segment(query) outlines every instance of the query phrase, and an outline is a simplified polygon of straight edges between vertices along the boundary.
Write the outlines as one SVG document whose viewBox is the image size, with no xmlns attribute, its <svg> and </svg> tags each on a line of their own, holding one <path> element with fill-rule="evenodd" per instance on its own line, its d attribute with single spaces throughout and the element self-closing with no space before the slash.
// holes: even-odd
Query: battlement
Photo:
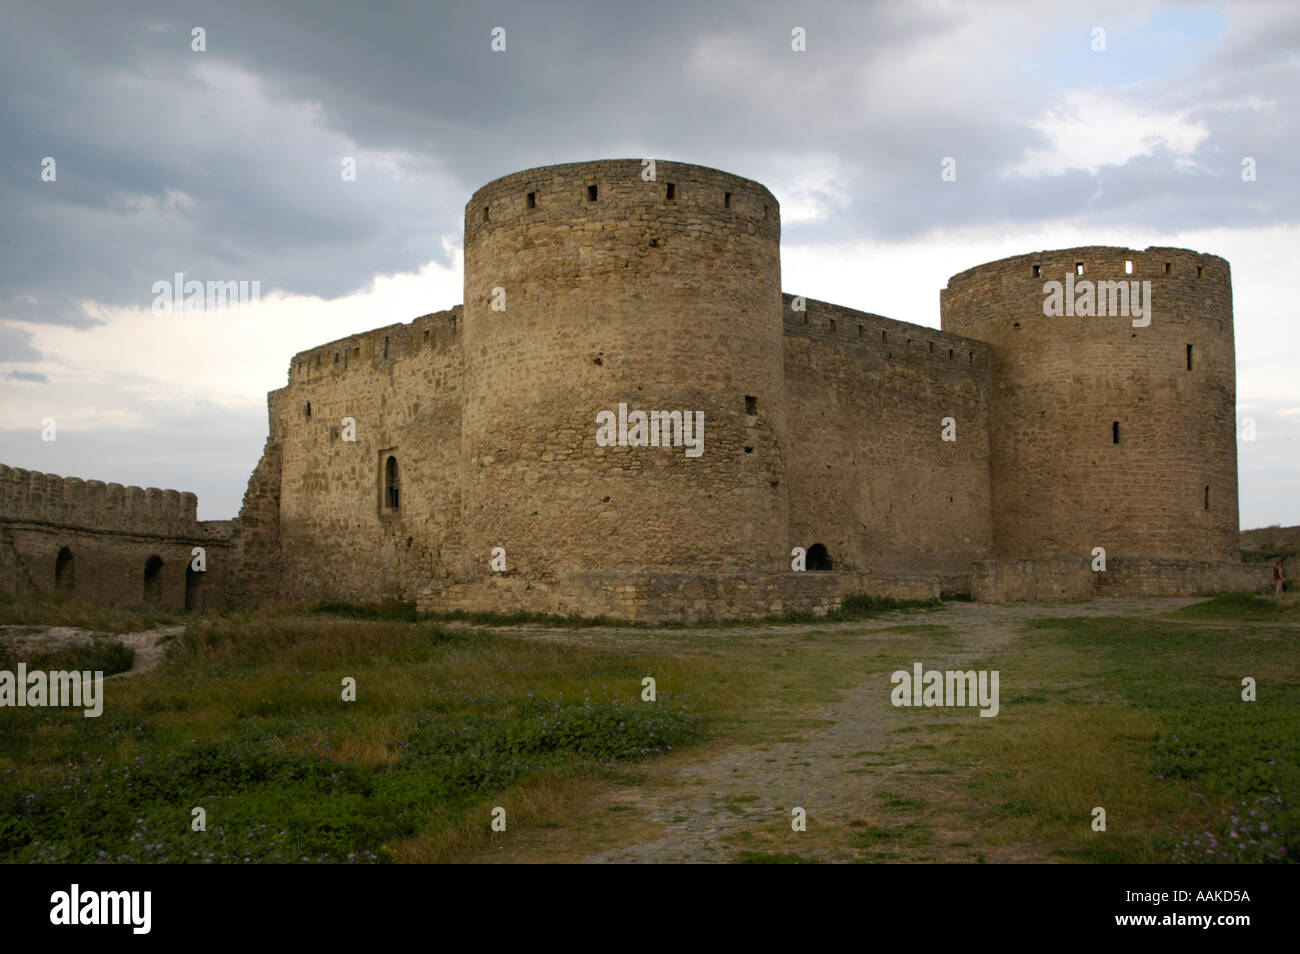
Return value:
<svg viewBox="0 0 1300 954">
<path fill-rule="evenodd" d="M 168 489 L 144 488 L 37 472 L 0 465 L 0 520 L 18 523 L 46 523 L 91 530 L 174 536 L 196 536 L 198 531 L 196 494 Z"/>
<path fill-rule="evenodd" d="M 290 361 L 288 379 L 289 385 L 318 380 L 324 377 L 341 375 L 358 368 L 372 368 L 426 351 L 458 347 L 463 306 L 458 305 L 450 309 L 418 317 L 407 323 L 398 323 L 345 337 L 296 354 Z"/>
<path fill-rule="evenodd" d="M 1229 287 L 1231 278 L 1229 264 L 1221 257 L 1180 248 L 1150 247 L 1143 251 L 1107 246 L 1088 246 L 1037 252 L 1014 256 L 970 268 L 951 277 L 941 293 L 941 300 L 977 298 L 994 286 L 1005 288 L 1023 284 L 1026 296 L 1036 296 L 1041 302 L 1043 285 L 1049 281 L 1064 282 L 1068 274 L 1075 282 L 1086 281 L 1098 282 L 1151 281 L 1153 289 L 1176 288 L 1180 295 L 1194 294 L 1197 285 L 1205 289 Z"/>
<path fill-rule="evenodd" d="M 801 337 L 852 348 L 860 348 L 887 361 L 927 362 L 957 372 L 987 369 L 990 350 L 987 343 L 929 327 L 917 325 L 813 299 L 803 298 L 804 311 L 793 311 L 794 296 L 786 292 L 783 296 L 784 335 Z"/>
<path fill-rule="evenodd" d="M 511 174 L 493 181 L 476 191 L 467 204 L 465 215 L 466 248 L 497 229 L 531 228 L 536 225 L 568 225 L 576 249 L 591 239 L 587 232 L 617 231 L 632 243 L 641 244 L 640 230 L 649 228 L 646 247 L 668 249 L 673 229 L 697 230 L 703 221 L 713 221 L 720 230 L 728 225 L 779 236 L 779 202 L 762 184 L 712 168 L 658 159 L 653 182 L 642 178 L 645 167 L 641 159 L 620 159 L 546 166 Z"/>
</svg>

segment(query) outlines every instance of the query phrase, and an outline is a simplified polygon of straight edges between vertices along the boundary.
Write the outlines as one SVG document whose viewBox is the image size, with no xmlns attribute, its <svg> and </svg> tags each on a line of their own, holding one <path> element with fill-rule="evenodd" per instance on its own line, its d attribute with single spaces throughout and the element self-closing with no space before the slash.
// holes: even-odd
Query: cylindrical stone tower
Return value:
<svg viewBox="0 0 1300 954">
<path fill-rule="evenodd" d="M 763 185 L 715 170 L 660 160 L 650 181 L 642 160 L 612 160 L 545 167 L 509 175 L 479 189 L 467 204 L 465 224 L 464 394 L 461 449 L 465 539 L 473 573 L 485 573 L 492 547 L 505 547 L 507 568 L 535 578 L 578 572 L 780 569 L 787 561 L 782 310 L 778 203 Z M 702 413 L 704 425 L 700 451 L 687 446 L 676 420 L 695 422 Z M 636 412 L 680 415 L 638 433 Z M 631 446 L 643 436 L 682 439 L 682 446 Z M 601 412 L 609 412 L 617 422 L 598 439 Z"/>
<path fill-rule="evenodd" d="M 996 557 L 1089 556 L 1094 547 L 1104 547 L 1107 555 L 1218 560 L 1239 558 L 1233 321 L 1230 271 L 1225 259 L 1182 249 L 1150 248 L 1142 252 L 1110 247 L 1087 247 L 1015 256 L 953 275 L 941 296 L 942 329 L 991 344 L 994 388 L 991 404 L 992 494 Z"/>
</svg>

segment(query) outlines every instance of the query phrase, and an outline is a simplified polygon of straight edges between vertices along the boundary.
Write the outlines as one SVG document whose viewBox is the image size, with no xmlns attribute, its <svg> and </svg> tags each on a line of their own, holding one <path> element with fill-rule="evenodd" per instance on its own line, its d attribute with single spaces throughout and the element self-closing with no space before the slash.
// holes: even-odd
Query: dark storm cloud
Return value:
<svg viewBox="0 0 1300 954">
<path fill-rule="evenodd" d="M 335 297 L 364 287 L 375 275 L 410 270 L 443 255 L 439 238 L 460 233 L 464 203 L 477 185 L 521 167 L 595 157 L 648 155 L 718 166 L 768 183 L 788 205 L 821 205 L 822 215 L 787 217 L 787 240 L 824 242 L 866 238 L 907 239 L 940 227 L 1001 223 L 1029 225 L 1062 217 L 1163 230 L 1290 221 L 1295 215 L 1296 17 L 1265 4 L 1236 19 L 1220 47 L 1203 62 L 1176 62 L 1123 88 L 1152 109 L 1182 110 L 1209 129 L 1188 170 L 1163 147 L 1118 166 L 1029 178 L 1002 174 L 1028 151 L 1047 144 L 1032 122 L 1088 69 L 1088 84 L 1107 86 L 1107 66 L 1127 62 L 1086 56 L 1088 21 L 1027 14 L 1025 6 L 685 3 L 107 4 L 11 4 L 0 37 L 0 170 L 0 318 L 83 325 L 94 321 L 80 303 L 149 305 L 152 285 L 178 271 L 198 280 L 261 280 L 263 289 Z M 1243 191 L 1238 165 L 1243 154 L 1258 158 L 1260 179 Z M 939 160 L 958 158 L 958 182 L 939 182 Z M 340 160 L 356 154 L 358 182 L 341 182 Z M 791 52 L 791 27 L 807 29 L 808 52 Z M 507 52 L 490 52 L 490 30 L 507 29 Z M 43 156 L 57 159 L 57 182 L 40 181 Z M 207 53 L 190 51 L 190 30 L 206 29 Z M 1055 43 L 1080 58 L 1054 71 Z"/>
<path fill-rule="evenodd" d="M 16 370 L 8 373 L 7 378 L 12 380 L 36 383 L 49 383 L 48 378 L 43 374 L 36 372 L 29 372 Z"/>
</svg>

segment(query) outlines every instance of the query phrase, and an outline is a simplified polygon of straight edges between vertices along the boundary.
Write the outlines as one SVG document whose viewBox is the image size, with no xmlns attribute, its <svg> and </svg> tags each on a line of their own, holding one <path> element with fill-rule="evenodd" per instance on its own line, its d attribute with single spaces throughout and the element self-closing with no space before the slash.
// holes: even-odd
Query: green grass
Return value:
<svg viewBox="0 0 1300 954">
<path fill-rule="evenodd" d="M 111 633 L 123 633 L 141 631 L 186 621 L 190 616 L 148 607 L 105 607 L 70 599 L 59 593 L 43 593 L 36 596 L 20 595 L 0 595 L 0 620 L 5 624 L 64 626 Z"/>
</svg>

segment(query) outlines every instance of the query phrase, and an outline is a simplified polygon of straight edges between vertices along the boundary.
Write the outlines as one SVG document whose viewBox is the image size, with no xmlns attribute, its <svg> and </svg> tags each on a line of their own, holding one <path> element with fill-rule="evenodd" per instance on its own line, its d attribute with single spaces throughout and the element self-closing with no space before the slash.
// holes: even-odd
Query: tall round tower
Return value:
<svg viewBox="0 0 1300 954">
<path fill-rule="evenodd" d="M 542 167 L 506 176 L 478 189 L 465 208 L 464 384 L 461 457 L 465 540 L 476 572 L 485 572 L 492 547 L 505 547 L 507 567 L 530 577 L 588 571 L 777 569 L 785 565 L 787 507 L 785 486 L 783 352 L 778 203 L 762 185 L 705 167 L 660 161 L 651 171 L 641 160 L 613 160 Z"/>
<path fill-rule="evenodd" d="M 1016 256 L 973 268 L 952 277 L 941 295 L 942 329 L 991 344 L 994 388 L 991 404 L 992 492 L 995 555 L 1006 557 L 1089 555 L 1094 547 L 1104 547 L 1108 555 L 1218 560 L 1239 558 L 1233 321 L 1229 265 L 1224 259 L 1183 249 L 1150 248 L 1142 252 L 1110 247 L 1085 247 Z"/>
</svg>

